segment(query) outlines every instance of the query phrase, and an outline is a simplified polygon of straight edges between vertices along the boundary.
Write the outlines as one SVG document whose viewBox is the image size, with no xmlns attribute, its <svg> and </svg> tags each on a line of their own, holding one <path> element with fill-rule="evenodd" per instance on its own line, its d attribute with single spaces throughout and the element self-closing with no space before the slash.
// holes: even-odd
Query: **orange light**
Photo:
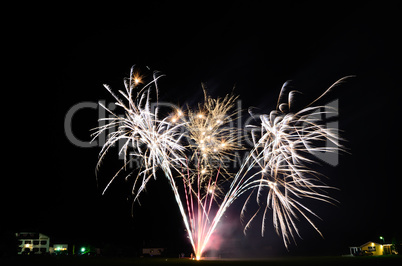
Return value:
<svg viewBox="0 0 402 266">
<path fill-rule="evenodd" d="M 139 73 L 135 73 L 133 76 L 133 80 L 135 85 L 137 85 L 141 83 L 142 83 L 142 77 Z"/>
</svg>

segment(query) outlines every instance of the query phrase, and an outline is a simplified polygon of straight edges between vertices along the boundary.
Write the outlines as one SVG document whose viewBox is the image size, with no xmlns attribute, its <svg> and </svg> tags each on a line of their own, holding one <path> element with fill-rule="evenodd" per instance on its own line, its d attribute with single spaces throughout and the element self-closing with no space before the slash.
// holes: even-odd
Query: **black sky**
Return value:
<svg viewBox="0 0 402 266">
<path fill-rule="evenodd" d="M 180 104 L 193 104 L 202 99 L 200 82 L 205 82 L 212 95 L 223 96 L 235 87 L 244 107 L 255 106 L 267 112 L 273 109 L 281 86 L 287 79 L 308 97 L 316 97 L 335 81 L 346 75 L 357 75 L 328 96 L 328 100 L 339 99 L 340 126 L 350 153 L 342 155 L 338 167 L 327 166 L 322 169 L 329 178 L 328 183 L 340 188 L 332 193 L 340 202 L 337 206 L 314 204 L 323 221 L 316 220 L 326 239 L 323 239 L 310 227 L 301 225 L 303 240 L 290 247 L 290 253 L 315 252 L 340 253 L 345 247 L 377 240 L 381 234 L 388 241 L 397 236 L 401 237 L 398 151 L 400 139 L 399 133 L 400 49 L 398 45 L 401 22 L 396 4 L 371 1 L 364 3 L 328 3 L 299 1 L 270 4 L 249 1 L 221 4 L 199 1 L 184 5 L 170 1 L 147 1 L 143 3 L 135 1 L 128 6 L 32 6 L 10 10 L 14 15 L 6 32 L 9 79 L 7 90 L 12 95 L 3 101 L 6 120 L 3 133 L 13 146 L 6 156 L 2 186 L 6 231 L 40 231 L 59 241 L 84 241 L 96 243 L 123 243 L 160 242 L 180 248 L 188 247 L 180 217 L 169 188 L 162 178 L 153 183 L 141 201 L 143 206 L 136 206 L 132 219 L 128 184 L 118 180 L 103 197 L 101 193 L 108 179 L 116 169 L 104 164 L 97 183 L 95 169 L 99 148 L 79 148 L 70 143 L 65 134 L 64 121 L 69 108 L 80 102 L 113 101 L 101 84 L 108 83 L 116 90 L 122 88 L 122 81 L 133 64 L 161 71 L 167 75 L 161 82 L 161 98 Z M 245 254 L 287 254 L 279 238 L 269 226 L 266 238 L 260 238 L 257 222 L 247 236 L 242 236 L 238 218 L 238 203 L 230 209 L 226 223 L 231 222 L 236 230 L 225 232 L 228 241 L 225 248 L 243 250 Z M 97 125 L 98 111 L 88 109 L 77 112 L 71 125 L 74 135 L 84 141 L 90 140 L 89 130 Z"/>
</svg>

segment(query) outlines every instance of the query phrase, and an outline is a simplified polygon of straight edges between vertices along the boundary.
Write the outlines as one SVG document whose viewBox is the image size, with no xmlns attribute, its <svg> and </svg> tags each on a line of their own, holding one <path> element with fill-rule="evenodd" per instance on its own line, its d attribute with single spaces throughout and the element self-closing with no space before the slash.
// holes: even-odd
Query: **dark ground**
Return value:
<svg viewBox="0 0 402 266">
<path fill-rule="evenodd" d="M 206 265 L 236 265 L 240 266 L 245 265 L 268 265 L 272 266 L 279 265 L 283 266 L 290 265 L 343 265 L 402 265 L 402 256 L 389 256 L 367 257 L 339 257 L 282 257 L 263 259 L 257 259 L 253 260 L 249 259 L 242 260 L 232 259 L 211 260 L 195 261 L 188 259 L 156 258 L 123 258 L 101 257 L 17 257 L 0 260 L 1 265 L 73 265 L 195 265 L 199 266 Z"/>
</svg>

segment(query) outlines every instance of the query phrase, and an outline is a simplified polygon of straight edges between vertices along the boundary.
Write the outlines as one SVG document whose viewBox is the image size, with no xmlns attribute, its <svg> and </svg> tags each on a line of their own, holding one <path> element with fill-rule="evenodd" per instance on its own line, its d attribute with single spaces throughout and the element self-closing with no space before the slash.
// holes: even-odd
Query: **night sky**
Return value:
<svg viewBox="0 0 402 266">
<path fill-rule="evenodd" d="M 305 94 L 305 103 L 318 96 L 334 82 L 345 75 L 357 75 L 329 94 L 327 100 L 339 100 L 339 125 L 349 153 L 343 153 L 337 166 L 322 165 L 319 169 L 328 177 L 326 184 L 340 188 L 330 192 L 340 203 L 335 206 L 313 202 L 309 205 L 323 220 L 314 220 L 324 235 L 324 239 L 302 220 L 299 225 L 302 237 L 286 251 L 281 239 L 268 223 L 265 238 L 260 237 L 260 222 L 254 223 L 247 236 L 243 235 L 239 217 L 242 200 L 233 205 L 222 222 L 226 230 L 222 232 L 226 240 L 220 251 L 245 256 L 308 254 L 346 254 L 348 246 L 360 245 L 368 241 L 379 241 L 379 235 L 389 242 L 395 237 L 402 238 L 400 216 L 400 176 L 398 154 L 400 150 L 400 96 L 401 80 L 400 55 L 400 20 L 397 5 L 381 2 L 354 3 L 288 2 L 273 4 L 234 1 L 225 5 L 198 1 L 186 5 L 164 1 L 134 1 L 128 6 L 27 6 L 13 10 L 13 19 L 5 33 L 8 45 L 3 52 L 7 57 L 8 86 L 4 90 L 12 95 L 3 98 L 3 147 L 12 144 L 6 150 L 1 187 L 3 222 L 2 232 L 37 231 L 49 235 L 52 241 L 74 243 L 90 243 L 94 245 L 165 246 L 177 251 L 191 249 L 171 191 L 163 176 L 152 182 L 141 198 L 142 207 L 135 203 L 132 216 L 131 183 L 118 179 L 102 197 L 102 190 L 122 162 L 110 155 L 103 165 L 97 179 L 94 173 L 100 147 L 84 148 L 75 146 L 66 137 L 64 124 L 67 112 L 77 103 L 103 101 L 110 103 L 113 99 L 101 85 L 106 83 L 116 90 L 123 88 L 123 78 L 127 76 L 132 65 L 159 71 L 167 75 L 160 82 L 160 100 L 193 105 L 202 100 L 201 82 L 205 83 L 212 96 L 222 96 L 233 91 L 241 97 L 245 118 L 247 107 L 254 106 L 267 113 L 274 109 L 280 88 L 285 81 L 292 80 L 292 86 Z M 77 138 L 87 143 L 90 139 L 90 129 L 98 125 L 98 109 L 79 110 L 73 117 L 71 128 Z"/>
</svg>

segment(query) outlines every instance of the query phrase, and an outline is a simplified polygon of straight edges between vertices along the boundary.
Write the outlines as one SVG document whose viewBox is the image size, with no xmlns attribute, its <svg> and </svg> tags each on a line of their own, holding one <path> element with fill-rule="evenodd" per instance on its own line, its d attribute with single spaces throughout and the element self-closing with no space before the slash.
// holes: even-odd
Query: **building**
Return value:
<svg viewBox="0 0 402 266">
<path fill-rule="evenodd" d="M 372 255 L 376 256 L 393 254 L 392 249 L 392 244 L 380 244 L 373 242 L 370 241 L 358 247 L 349 247 L 350 250 L 350 254 L 354 256 L 365 255 Z"/>
<path fill-rule="evenodd" d="M 44 254 L 49 252 L 49 244 L 50 240 L 48 236 L 45 235 L 40 233 L 30 232 L 19 232 L 21 233 L 16 233 L 16 237 L 18 242 L 18 254 Z"/>
<path fill-rule="evenodd" d="M 50 247 L 49 250 L 51 254 L 62 255 L 67 255 L 68 253 L 68 244 L 53 244 L 53 247 Z"/>
<path fill-rule="evenodd" d="M 149 256 L 153 257 L 151 256 L 161 256 L 163 254 L 164 250 L 164 248 L 143 248 L 142 251 L 143 255 Z"/>
</svg>

